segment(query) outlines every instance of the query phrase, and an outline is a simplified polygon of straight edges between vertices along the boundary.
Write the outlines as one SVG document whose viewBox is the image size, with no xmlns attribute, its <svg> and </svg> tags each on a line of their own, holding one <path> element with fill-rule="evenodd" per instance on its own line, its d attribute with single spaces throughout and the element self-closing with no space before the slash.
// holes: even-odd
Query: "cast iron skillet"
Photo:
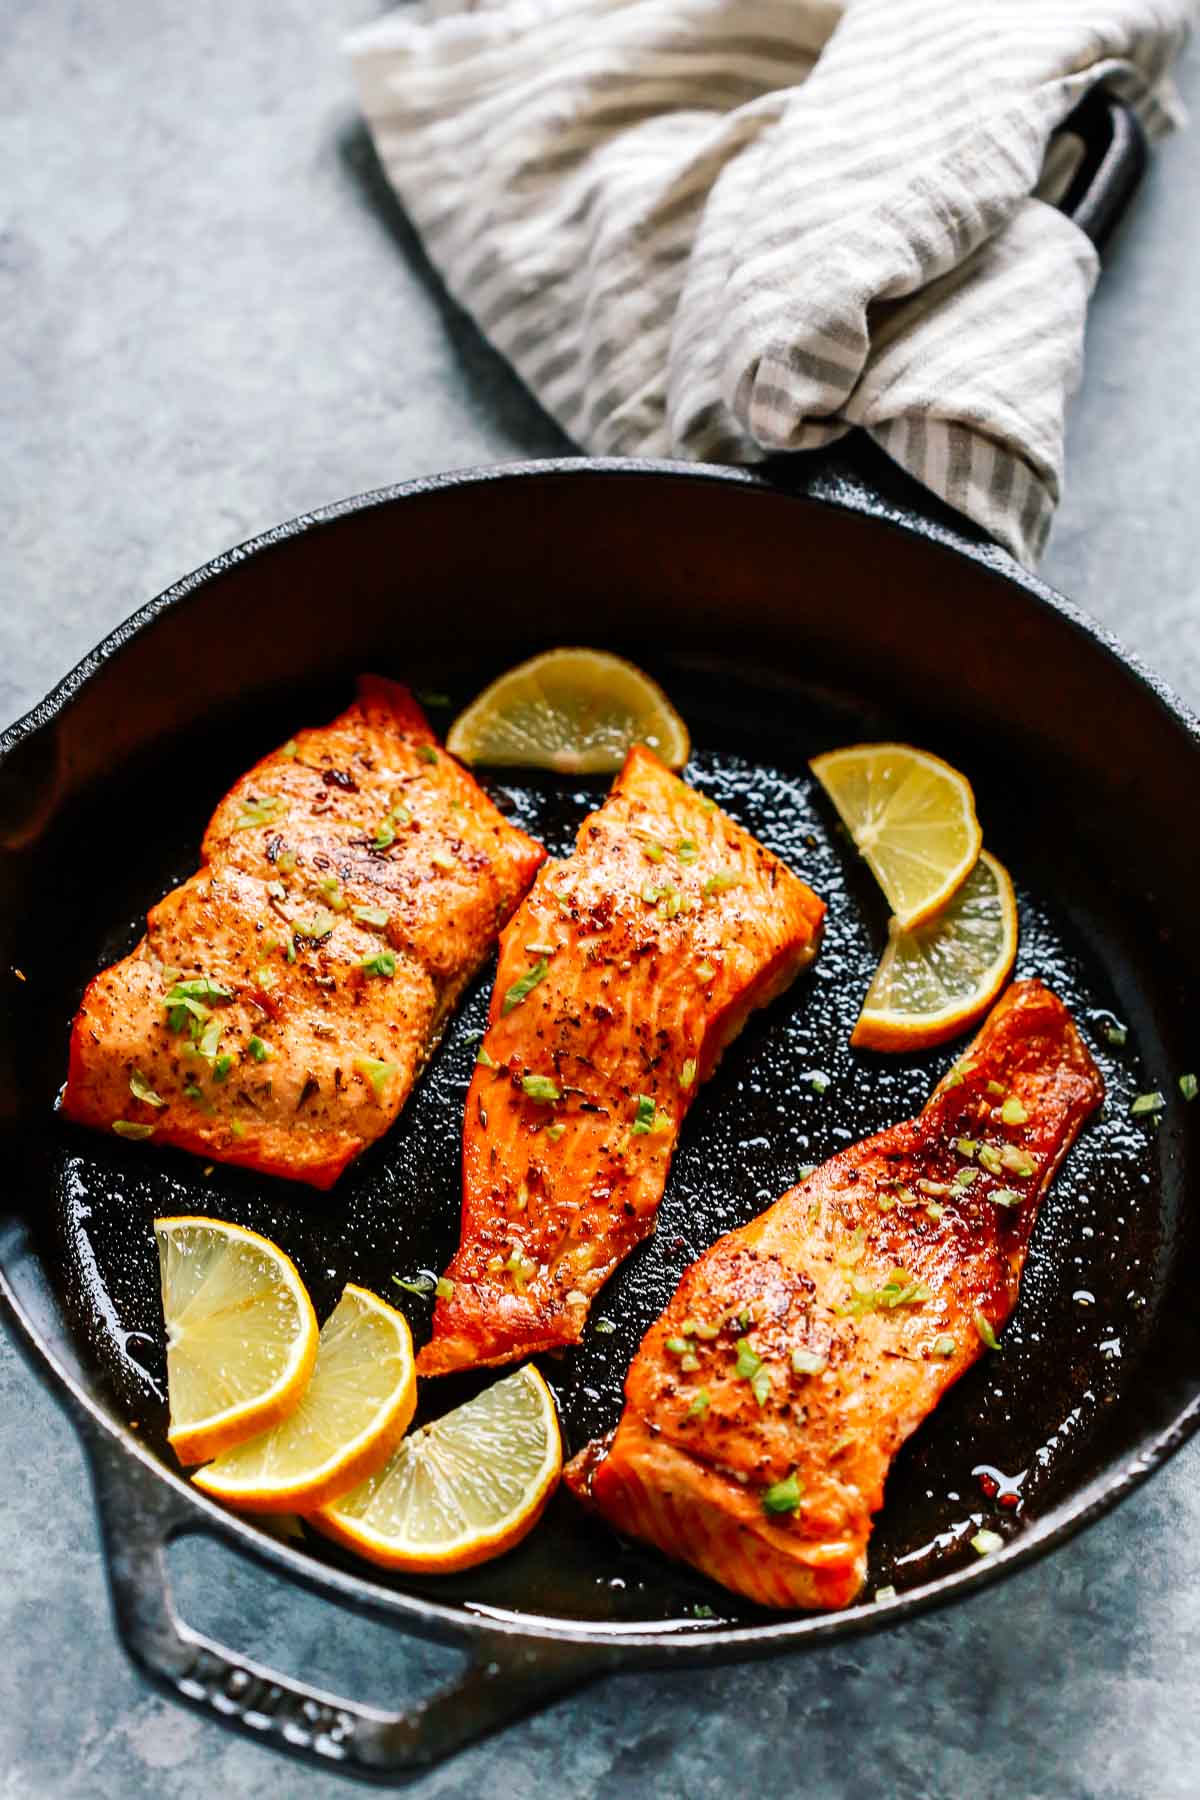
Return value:
<svg viewBox="0 0 1200 1800">
<path fill-rule="evenodd" d="M 0 741 L 1 1132 L 12 1197 L 0 1225 L 0 1293 L 17 1336 L 76 1422 L 91 1461 L 118 1627 L 133 1658 L 168 1689 L 271 1743 L 380 1777 L 415 1769 L 599 1671 L 761 1656 L 897 1619 L 995 1577 L 1062 1540 L 1126 1493 L 1190 1433 L 1200 1415 L 1200 1339 L 1194 1313 L 1196 1120 L 1177 1095 L 1200 989 L 1192 911 L 1199 870 L 1190 820 L 1200 776 L 1200 729 L 1170 694 L 1045 585 L 941 517 L 875 459 L 865 484 L 839 455 L 776 478 L 697 466 L 569 461 L 445 476 L 362 497 L 286 525 L 212 563 L 146 606 Z M 621 647 L 660 674 L 694 727 L 693 775 L 795 865 L 832 906 L 827 944 L 813 972 L 745 1032 L 690 1115 L 653 1240 L 617 1275 L 595 1310 L 617 1327 L 542 1365 L 559 1397 L 569 1450 L 613 1421 L 629 1356 L 691 1257 L 842 1144 L 916 1109 L 951 1053 L 887 1060 L 851 1054 L 847 1034 L 882 939 L 883 909 L 806 776 L 809 753 L 859 736 L 899 735 L 938 749 L 971 772 L 989 841 L 1015 872 L 1023 911 L 1020 973 L 1044 975 L 1072 1005 L 1107 1074 L 1110 1104 L 1068 1161 L 1040 1217 L 1019 1310 L 999 1354 L 971 1372 L 907 1448 L 892 1473 L 863 1602 L 839 1616 L 768 1616 L 607 1531 L 562 1494 L 526 1545 L 491 1566 L 440 1583 L 391 1580 L 318 1540 L 286 1544 L 208 1502 L 181 1479 L 164 1445 L 162 1333 L 150 1220 L 155 1211 L 207 1211 L 252 1223 L 292 1250 L 323 1314 L 349 1278 L 396 1297 L 389 1276 L 444 1265 L 457 1231 L 460 1106 L 491 973 L 477 982 L 400 1123 L 327 1197 L 72 1130 L 54 1116 L 70 1018 L 88 974 L 137 940 L 148 903 L 191 869 L 207 811 L 229 781 L 266 747 L 345 704 L 355 671 L 376 668 L 461 701 L 488 675 L 534 647 L 579 640 Z M 166 1580 L 167 1541 L 196 1530 L 212 1534 L 315 1590 L 470 1653 L 465 1675 L 422 1707 L 392 1716 L 260 1668 L 178 1620 Z M 490 782 L 500 802 L 561 850 L 601 789 L 538 778 Z M 1098 237 L 1111 225 L 1138 148 L 1124 115 L 1096 102 L 1105 134 L 1076 203 Z M 1132 1094 L 1157 1087 L 1169 1098 L 1160 1123 L 1129 1118 Z M 1006 1549 L 981 1562 L 965 1542 L 984 1523 L 1006 1536 Z M 463 1378 L 431 1384 L 422 1404 L 440 1410 L 472 1389 Z M 420 1340 L 428 1303 L 401 1295 Z"/>
</svg>

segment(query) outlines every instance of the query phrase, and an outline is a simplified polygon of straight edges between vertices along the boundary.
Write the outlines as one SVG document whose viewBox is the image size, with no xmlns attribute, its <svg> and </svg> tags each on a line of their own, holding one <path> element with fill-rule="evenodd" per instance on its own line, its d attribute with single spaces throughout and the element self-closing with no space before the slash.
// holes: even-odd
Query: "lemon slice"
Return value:
<svg viewBox="0 0 1200 1800">
<path fill-rule="evenodd" d="M 410 1330 L 404 1316 L 366 1289 L 347 1284 L 338 1305 L 322 1327 L 313 1372 L 295 1410 L 275 1426 L 226 1452 L 192 1477 L 197 1487 L 241 1510 L 266 1513 L 305 1511 L 334 1499 L 378 1471 L 388 1459 L 410 1423 L 416 1402 L 416 1378 Z"/>
<path fill-rule="evenodd" d="M 309 1296 L 290 1258 L 271 1241 L 234 1224 L 203 1217 L 174 1217 L 155 1220 L 167 1341 L 169 1440 L 184 1465 L 205 1461 L 277 1423 L 295 1407 L 308 1382 L 317 1352 L 319 1331 Z"/>
<path fill-rule="evenodd" d="M 964 776 L 936 756 L 904 744 L 880 743 L 851 746 L 813 758 L 810 765 L 881 887 L 902 930 L 923 923 L 942 908 L 976 865 L 982 842 L 971 786 Z"/>
<path fill-rule="evenodd" d="M 646 744 L 671 768 L 683 768 L 691 747 L 686 726 L 658 685 L 634 665 L 614 655 L 588 648 L 561 648 L 544 653 L 513 668 L 491 683 L 454 722 L 446 739 L 447 750 L 467 763 L 541 768 L 568 774 L 612 773 L 620 769 L 632 744 Z"/>
<path fill-rule="evenodd" d="M 404 1440 L 382 1471 L 310 1518 L 313 1525 L 359 1555 L 386 1567 L 424 1573 L 450 1572 L 487 1561 L 516 1544 L 534 1526 L 561 1474 L 562 1449 L 554 1401 L 542 1377 L 528 1365 Z"/>
<path fill-rule="evenodd" d="M 1017 910 L 1011 880 L 1004 866 L 984 850 L 970 875 L 942 912 L 926 924 L 906 932 L 891 921 L 888 944 L 874 976 L 851 1039 L 854 1045 L 879 1050 L 911 1050 L 937 1045 L 967 1029 L 989 1008 L 1011 973 L 1018 944 Z"/>
</svg>

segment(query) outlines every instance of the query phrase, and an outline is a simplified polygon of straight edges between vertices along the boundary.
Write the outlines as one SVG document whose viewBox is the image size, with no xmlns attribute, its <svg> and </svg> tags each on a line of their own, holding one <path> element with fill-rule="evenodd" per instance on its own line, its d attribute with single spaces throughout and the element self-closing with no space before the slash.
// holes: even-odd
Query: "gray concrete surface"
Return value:
<svg viewBox="0 0 1200 1800">
<path fill-rule="evenodd" d="M 177 575 L 259 528 L 338 496 L 433 469 L 556 450 L 561 436 L 431 280 L 416 243 L 374 179 L 338 44 L 342 30 L 368 14 L 371 0 L 254 0 L 197 7 L 178 0 L 4 0 L 0 20 L 0 484 L 4 522 L 0 595 L 0 720 L 17 716 L 110 626 Z M 759 1667 L 609 1681 L 517 1727 L 417 1784 L 429 1796 L 654 1795 L 665 1800 L 760 1795 L 1186 1800 L 1200 1791 L 1196 1656 L 1200 1641 L 1200 1444 L 1194 1444 L 1119 1512 L 1045 1563 L 966 1605 L 882 1636 Z M 81 1454 L 55 1405 L 0 1342 L 0 1797 L 122 1800 L 348 1794 L 338 1775 L 310 1774 L 154 1696 L 122 1658 L 112 1633 Z M 1085 386 L 1073 413 L 1069 490 L 1044 569 L 1200 705 L 1200 374 L 1200 138 L 1164 146 L 1094 306 Z M 336 1683 L 366 1682 L 378 1701 L 421 1690 L 445 1661 L 212 1559 L 191 1557 L 181 1570 L 185 1607 L 253 1650 Z M 1182 72 L 1185 92 L 1200 100 L 1200 58 L 1193 49 Z"/>
</svg>

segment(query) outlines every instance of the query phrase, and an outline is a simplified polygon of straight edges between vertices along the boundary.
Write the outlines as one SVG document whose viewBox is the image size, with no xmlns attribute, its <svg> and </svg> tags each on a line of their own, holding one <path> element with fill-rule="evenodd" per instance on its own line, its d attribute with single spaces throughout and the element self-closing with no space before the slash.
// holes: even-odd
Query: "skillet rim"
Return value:
<svg viewBox="0 0 1200 1800">
<path fill-rule="evenodd" d="M 459 1646 L 498 1640 L 578 1647 L 600 1653 L 596 1667 L 690 1665 L 720 1658 L 727 1661 L 847 1637 L 975 1592 L 1066 1542 L 1133 1492 L 1200 1428 L 1200 1393 L 1167 1425 L 993 1554 L 880 1603 L 866 1600 L 843 1612 L 806 1614 L 742 1626 L 645 1628 L 569 1622 L 539 1615 L 478 1612 L 406 1592 L 289 1548 L 247 1520 L 226 1512 L 154 1457 L 130 1431 L 104 1411 L 43 1340 L 9 1277 L 0 1238 L 0 1305 L 33 1369 L 65 1407 L 85 1445 L 102 1436 L 153 1479 L 172 1489 L 185 1514 L 166 1529 L 165 1540 L 198 1532 L 227 1541 L 253 1560 L 297 1579 L 308 1589 L 401 1623 L 418 1635 Z M 767 497 L 837 507 L 966 558 L 1046 606 L 1106 659 L 1132 676 L 1200 752 L 1200 717 L 1111 632 L 989 539 L 971 536 L 965 522 L 949 522 L 889 499 L 844 466 L 812 459 L 803 478 L 782 480 L 770 465 L 754 470 L 668 459 L 563 457 L 488 464 L 426 475 L 361 493 L 298 515 L 219 554 L 145 602 L 97 643 L 41 700 L 0 733 L 0 765 L 21 742 L 52 725 L 87 684 L 162 614 L 243 563 L 303 534 L 406 499 L 473 489 L 485 483 L 588 477 L 688 480 L 732 485 Z"/>
</svg>

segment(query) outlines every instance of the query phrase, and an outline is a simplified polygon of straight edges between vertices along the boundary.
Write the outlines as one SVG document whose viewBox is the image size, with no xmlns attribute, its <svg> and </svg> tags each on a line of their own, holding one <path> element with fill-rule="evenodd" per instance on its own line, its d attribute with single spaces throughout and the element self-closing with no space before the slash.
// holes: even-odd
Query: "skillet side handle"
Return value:
<svg viewBox="0 0 1200 1800">
<path fill-rule="evenodd" d="M 602 1672 L 603 1658 L 567 1643 L 531 1648 L 496 1634 L 477 1648 L 474 1660 L 448 1686 L 404 1712 L 390 1713 L 354 1702 L 281 1675 L 196 1632 L 178 1617 L 173 1603 L 165 1551 L 172 1536 L 196 1521 L 185 1499 L 105 1433 L 85 1430 L 115 1620 L 125 1649 L 138 1668 L 169 1692 L 261 1742 L 362 1777 L 388 1780 L 428 1769 L 473 1741 L 521 1717 Z"/>
<path fill-rule="evenodd" d="M 1144 176 L 1148 160 L 1147 140 L 1141 122 L 1130 106 L 1102 85 L 1089 91 L 1059 128 L 1081 139 L 1084 154 L 1058 206 L 1101 252 L 1127 209 Z"/>
</svg>

